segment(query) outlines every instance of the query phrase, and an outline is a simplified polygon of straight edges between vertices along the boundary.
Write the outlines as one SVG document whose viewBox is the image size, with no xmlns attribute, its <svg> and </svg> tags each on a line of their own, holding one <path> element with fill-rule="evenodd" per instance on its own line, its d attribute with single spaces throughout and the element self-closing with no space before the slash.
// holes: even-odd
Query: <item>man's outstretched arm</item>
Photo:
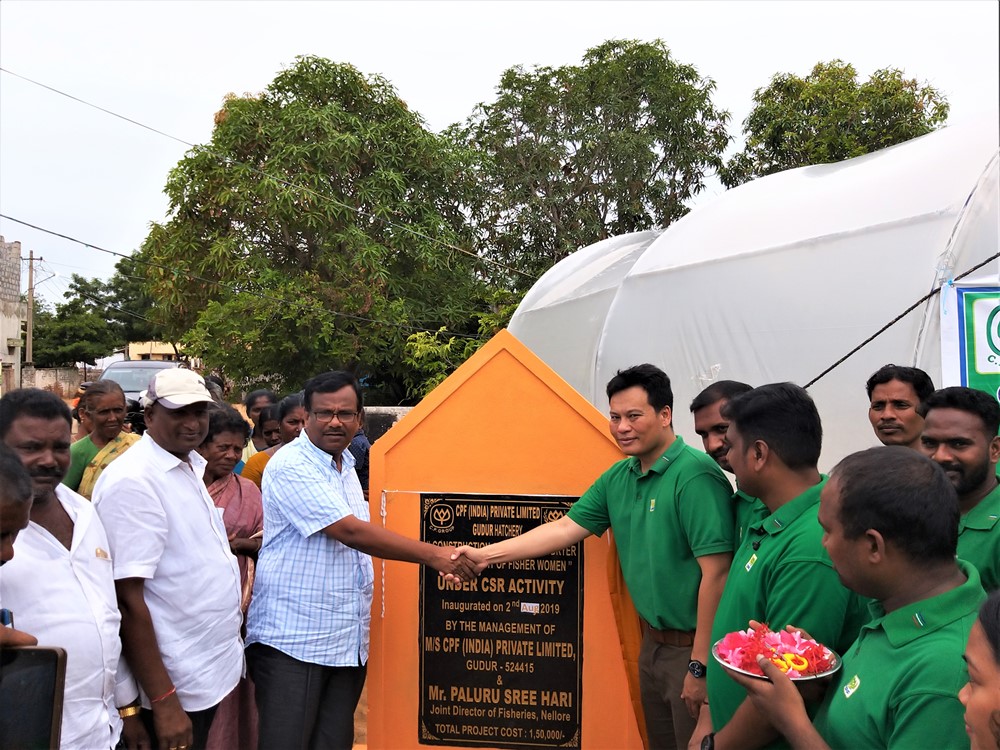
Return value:
<svg viewBox="0 0 1000 750">
<path fill-rule="evenodd" d="M 592 534 L 567 516 L 559 519 L 539 526 L 521 535 L 479 548 L 461 546 L 453 555 L 453 559 L 465 556 L 475 564 L 475 573 L 479 573 L 489 565 L 531 558 L 541 557 L 574 545 Z"/>
<path fill-rule="evenodd" d="M 348 515 L 323 529 L 323 533 L 343 544 L 375 557 L 427 565 L 445 575 L 464 581 L 470 580 L 478 574 L 472 561 L 462 556 L 453 547 L 441 547 L 416 540 L 382 528 L 352 515 Z"/>
</svg>

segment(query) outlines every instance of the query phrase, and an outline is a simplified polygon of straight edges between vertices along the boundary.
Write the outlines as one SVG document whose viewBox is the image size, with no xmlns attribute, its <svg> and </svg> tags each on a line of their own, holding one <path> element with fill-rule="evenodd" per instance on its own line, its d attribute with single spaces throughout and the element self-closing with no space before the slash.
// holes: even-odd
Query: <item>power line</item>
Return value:
<svg viewBox="0 0 1000 750">
<path fill-rule="evenodd" d="M 182 139 L 133 119 L 87 101 L 68 93 L 38 81 L 19 74 L 8 69 L 0 67 L 1 71 L 49 91 L 100 111 L 111 116 L 132 124 L 190 147 L 194 145 Z"/>
<path fill-rule="evenodd" d="M 51 86 L 27 77 L 0 66 L 0 71 L 64 97 L 160 135 L 192 148 L 199 148 L 217 159 L 226 166 L 240 165 L 263 177 L 267 177 L 287 187 L 298 190 L 326 201 L 337 207 L 353 212 L 368 219 L 378 221 L 389 227 L 395 228 L 443 247 L 469 256 L 477 260 L 525 277 L 532 280 L 538 280 L 535 276 L 513 267 L 440 239 L 434 238 L 410 226 L 395 223 L 374 213 L 340 201 L 333 197 L 309 187 L 270 174 L 249 163 L 240 161 L 219 153 L 208 146 L 195 144 L 113 111 L 90 102 Z"/>
<path fill-rule="evenodd" d="M 183 276 L 189 279 L 226 289 L 236 294 L 241 292 L 235 286 L 196 275 L 187 271 L 179 271 L 164 265 L 104 248 L 64 234 L 0 213 L 0 217 L 16 223 L 88 248 L 120 258 L 128 258 L 136 262 L 166 271 L 171 274 Z M 306 310 L 371 324 L 391 327 L 412 332 L 441 333 L 440 330 L 397 324 L 319 307 L 313 307 L 299 300 L 289 299 L 268 294 L 265 288 L 258 284 L 254 284 L 260 298 Z M 447 331 L 443 331 L 447 336 L 477 340 L 479 336 Z"/>
<path fill-rule="evenodd" d="M 996 253 L 948 281 L 941 284 L 919 299 L 873 334 L 859 344 L 802 387 L 808 388 L 814 384 L 864 347 L 922 304 L 938 294 L 945 283 L 952 283 L 960 280 L 1000 257 L 1000 253 Z"/>
<path fill-rule="evenodd" d="M 101 299 L 78 288 L 71 288 L 71 282 L 68 282 L 64 276 L 54 271 L 49 267 L 53 262 L 46 260 L 38 264 L 39 268 L 54 274 L 44 281 L 55 281 L 58 285 L 63 297 L 67 299 L 73 295 L 89 300 L 103 308 L 107 308 L 152 324 L 152 320 L 142 315 L 125 309 L 106 300 Z M 53 263 L 60 266 L 65 264 Z"/>
</svg>

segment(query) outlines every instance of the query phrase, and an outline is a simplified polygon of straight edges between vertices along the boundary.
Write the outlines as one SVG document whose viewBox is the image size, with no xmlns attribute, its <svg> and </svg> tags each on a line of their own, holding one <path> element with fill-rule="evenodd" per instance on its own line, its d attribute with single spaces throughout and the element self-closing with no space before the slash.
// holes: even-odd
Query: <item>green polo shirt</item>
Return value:
<svg viewBox="0 0 1000 750">
<path fill-rule="evenodd" d="M 877 602 L 870 605 L 874 620 L 863 627 L 856 642 L 844 656 L 843 666 L 832 683 L 815 718 L 815 728 L 832 748 L 969 749 L 969 738 L 963 730 L 963 709 L 956 695 L 968 679 L 962 657 L 968 637 L 985 594 L 975 568 L 960 560 L 959 564 L 969 579 L 958 587 L 943 594 L 908 605 L 886 615 Z"/>
<path fill-rule="evenodd" d="M 979 573 L 983 587 L 988 593 L 1000 587 L 1000 511 L 1000 485 L 995 489 L 967 513 L 961 516 L 959 524 L 958 557 L 975 565 Z"/>
<path fill-rule="evenodd" d="M 96 456 L 101 451 L 92 441 L 89 435 L 74 442 L 70 446 L 70 466 L 61 483 L 76 491 L 79 487 L 84 472 L 87 466 Z"/>
<path fill-rule="evenodd" d="M 618 462 L 608 469 L 571 508 L 568 515 L 576 523 L 597 536 L 611 526 L 615 535 L 624 579 L 639 615 L 654 628 L 694 631 L 696 627 L 697 594 L 701 579 L 701 570 L 696 558 L 712 554 L 733 552 L 732 488 L 713 459 L 685 444 L 678 436 L 668 449 L 645 474 L 641 473 L 639 460 L 634 457 Z"/>
<path fill-rule="evenodd" d="M 770 512 L 762 501 L 737 489 L 732 498 L 735 517 L 734 552 L 738 550 L 747 531 L 750 527 L 761 522 L 768 516 Z"/>
<path fill-rule="evenodd" d="M 823 531 L 817 519 L 821 488 L 827 480 L 824 476 L 822 481 L 751 527 L 735 556 L 713 624 L 712 643 L 718 641 L 728 633 L 746 629 L 751 619 L 766 623 L 775 631 L 790 624 L 803 628 L 821 643 L 841 652 L 853 642 L 862 623 L 868 620 L 867 609 L 859 596 L 842 585 L 822 544 Z M 746 691 L 726 674 L 714 658 L 708 662 L 707 688 L 713 726 L 717 730 L 725 726 L 746 697 Z"/>
</svg>

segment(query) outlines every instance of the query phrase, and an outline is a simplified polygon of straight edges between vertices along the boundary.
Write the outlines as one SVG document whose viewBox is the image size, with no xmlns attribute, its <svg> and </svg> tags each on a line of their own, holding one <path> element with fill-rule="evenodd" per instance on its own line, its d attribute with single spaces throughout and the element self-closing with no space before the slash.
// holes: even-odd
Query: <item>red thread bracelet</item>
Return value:
<svg viewBox="0 0 1000 750">
<path fill-rule="evenodd" d="M 156 698 L 151 699 L 149 703 L 153 704 L 157 703 L 176 693 L 176 687 L 171 687 L 171 689 L 162 695 Z"/>
</svg>

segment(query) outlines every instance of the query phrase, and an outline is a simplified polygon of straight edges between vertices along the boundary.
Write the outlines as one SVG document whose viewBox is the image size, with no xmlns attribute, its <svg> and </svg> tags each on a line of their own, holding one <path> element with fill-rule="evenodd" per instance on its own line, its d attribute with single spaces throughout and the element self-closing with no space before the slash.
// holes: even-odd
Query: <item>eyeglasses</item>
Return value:
<svg viewBox="0 0 1000 750">
<path fill-rule="evenodd" d="M 335 418 L 340 422 L 344 424 L 353 422 L 357 417 L 360 412 L 354 411 L 340 411 L 319 410 L 311 412 L 312 417 L 318 422 L 323 423 L 327 423 L 331 421 Z"/>
</svg>

